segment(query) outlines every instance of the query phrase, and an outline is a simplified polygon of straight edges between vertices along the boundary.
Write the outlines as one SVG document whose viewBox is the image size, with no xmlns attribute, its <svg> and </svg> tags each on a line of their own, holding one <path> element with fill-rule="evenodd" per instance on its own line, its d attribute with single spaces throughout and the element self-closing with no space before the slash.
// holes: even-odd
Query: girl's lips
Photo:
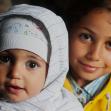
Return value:
<svg viewBox="0 0 111 111">
<path fill-rule="evenodd" d="M 82 66 L 83 70 L 85 70 L 87 72 L 92 73 L 96 71 L 96 70 L 100 68 L 101 67 L 94 66 L 87 64 L 85 64 L 81 62 L 80 63 Z"/>
</svg>

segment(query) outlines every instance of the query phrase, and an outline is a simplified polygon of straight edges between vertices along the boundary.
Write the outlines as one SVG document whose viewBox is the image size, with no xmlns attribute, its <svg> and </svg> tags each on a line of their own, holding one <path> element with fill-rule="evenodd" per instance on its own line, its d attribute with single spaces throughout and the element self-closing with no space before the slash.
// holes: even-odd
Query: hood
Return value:
<svg viewBox="0 0 111 111">
<path fill-rule="evenodd" d="M 53 86 L 55 82 L 55 85 L 61 87 L 63 84 L 64 78 L 68 70 L 68 34 L 64 23 L 62 19 L 51 11 L 42 7 L 37 6 L 37 7 L 29 5 L 21 4 L 23 5 L 17 5 L 13 7 L 7 12 L 0 15 L 0 19 L 2 19 L 7 16 L 14 15 L 21 15 L 25 16 L 28 15 L 34 18 L 35 19 L 39 20 L 45 27 L 46 28 L 49 35 L 49 40 L 50 44 L 51 52 L 49 60 L 48 76 L 47 76 L 44 88 L 48 87 L 49 86 L 53 83 Z M 56 90 L 58 89 L 57 87 Z"/>
</svg>

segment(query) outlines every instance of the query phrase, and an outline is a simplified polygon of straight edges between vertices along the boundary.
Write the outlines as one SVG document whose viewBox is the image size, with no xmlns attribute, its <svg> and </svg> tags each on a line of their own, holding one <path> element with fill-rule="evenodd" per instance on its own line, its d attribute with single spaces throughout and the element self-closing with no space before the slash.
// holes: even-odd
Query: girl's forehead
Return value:
<svg viewBox="0 0 111 111">
<path fill-rule="evenodd" d="M 102 12 L 98 11 L 93 11 L 81 19 L 81 21 L 77 24 L 75 26 L 73 30 L 74 31 L 78 30 L 79 29 L 83 29 L 87 31 L 92 33 L 93 34 L 97 36 L 104 37 L 105 37 L 106 40 L 108 38 L 106 37 L 111 37 L 111 12 L 109 12 L 105 10 L 101 11 Z"/>
<path fill-rule="evenodd" d="M 84 16 L 83 17 L 81 17 L 81 20 L 86 19 L 86 18 L 93 18 L 94 19 L 95 18 L 95 19 L 100 19 L 100 20 L 103 20 L 103 19 L 108 19 L 108 21 L 111 20 L 111 11 L 107 10 L 107 9 L 103 9 L 103 8 L 95 9 L 91 11 Z M 102 19 L 102 18 L 104 18 Z"/>
<path fill-rule="evenodd" d="M 80 24 L 85 24 L 83 23 L 88 24 L 90 25 L 91 24 L 97 25 L 95 24 L 99 25 L 96 23 L 103 22 L 101 25 L 102 26 L 104 26 L 104 24 L 109 24 L 110 26 L 111 22 L 111 12 L 105 10 L 101 11 L 96 10 L 92 11 L 82 18 L 81 19 L 79 23 Z"/>
</svg>

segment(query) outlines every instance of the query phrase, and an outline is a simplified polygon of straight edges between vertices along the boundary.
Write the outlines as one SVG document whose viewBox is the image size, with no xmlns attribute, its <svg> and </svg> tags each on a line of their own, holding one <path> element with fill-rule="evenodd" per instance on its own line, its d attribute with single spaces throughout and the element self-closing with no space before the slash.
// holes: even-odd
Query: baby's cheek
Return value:
<svg viewBox="0 0 111 111">
<path fill-rule="evenodd" d="M 3 85 L 4 81 L 5 83 L 6 78 L 6 74 L 2 74 L 0 70 L 0 86 Z"/>
</svg>

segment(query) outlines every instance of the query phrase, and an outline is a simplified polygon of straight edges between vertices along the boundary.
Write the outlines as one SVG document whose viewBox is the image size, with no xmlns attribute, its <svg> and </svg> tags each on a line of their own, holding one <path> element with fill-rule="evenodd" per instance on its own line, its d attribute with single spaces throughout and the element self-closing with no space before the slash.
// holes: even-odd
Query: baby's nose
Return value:
<svg viewBox="0 0 111 111">
<path fill-rule="evenodd" d="M 17 79 L 21 79 L 22 74 L 21 76 L 21 74 L 22 70 L 20 65 L 16 64 L 13 65 L 13 67 L 12 65 L 8 74 L 9 79 L 10 78 Z"/>
</svg>

